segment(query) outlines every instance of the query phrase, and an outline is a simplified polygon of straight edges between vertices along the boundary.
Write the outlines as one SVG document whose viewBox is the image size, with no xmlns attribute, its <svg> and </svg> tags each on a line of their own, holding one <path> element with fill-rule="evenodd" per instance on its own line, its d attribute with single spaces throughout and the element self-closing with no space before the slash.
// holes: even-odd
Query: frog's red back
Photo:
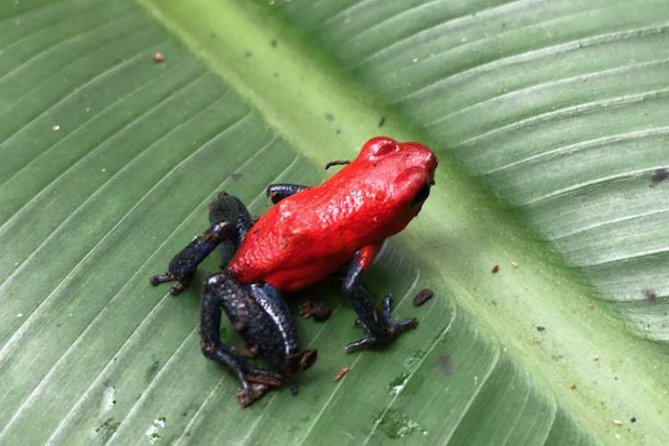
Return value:
<svg viewBox="0 0 669 446">
<path fill-rule="evenodd" d="M 429 191 L 437 164 L 437 158 L 430 149 L 419 143 L 399 143 L 387 137 L 376 137 L 365 144 L 357 158 L 324 183 L 283 199 L 255 223 L 227 268 L 241 283 L 265 282 L 282 291 L 295 291 L 315 283 L 334 273 L 343 265 L 351 260 L 355 252 L 365 246 L 375 244 L 402 230 L 419 211 Z"/>
</svg>

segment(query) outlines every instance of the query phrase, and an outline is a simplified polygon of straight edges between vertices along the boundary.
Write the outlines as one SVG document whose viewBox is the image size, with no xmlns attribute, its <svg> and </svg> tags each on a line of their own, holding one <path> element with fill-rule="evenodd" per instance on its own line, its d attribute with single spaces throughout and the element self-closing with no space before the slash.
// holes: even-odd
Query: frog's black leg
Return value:
<svg viewBox="0 0 669 446">
<path fill-rule="evenodd" d="M 235 374 L 243 387 L 238 394 L 239 403 L 245 407 L 263 395 L 272 387 L 286 383 L 290 385 L 291 392 L 297 394 L 297 386 L 291 382 L 294 375 L 310 367 L 316 360 L 318 353 L 314 350 L 299 351 L 296 330 L 288 308 L 276 289 L 266 284 L 258 283 L 247 285 L 240 284 L 224 271 L 210 276 L 205 283 L 201 317 L 201 345 L 205 356 L 225 366 Z M 278 373 L 255 366 L 222 342 L 220 338 L 221 311 L 225 311 L 233 326 L 246 343 L 258 352 L 259 356 L 271 365 Z"/>
<path fill-rule="evenodd" d="M 247 291 L 233 279 L 227 277 L 226 273 L 222 272 L 211 276 L 205 281 L 203 297 L 201 307 L 201 346 L 203 354 L 208 358 L 225 366 L 236 376 L 242 387 L 237 395 L 240 405 L 245 407 L 261 397 L 272 387 L 283 385 L 284 377 L 280 374 L 256 366 L 236 353 L 220 339 L 221 314 L 224 309 L 231 318 L 234 327 L 244 338 L 244 334 L 252 324 L 251 320 L 255 314 L 257 306 Z"/>
<path fill-rule="evenodd" d="M 271 200 L 273 204 L 276 204 L 283 199 L 289 196 L 302 191 L 308 188 L 308 186 L 292 184 L 272 184 L 267 187 L 266 196 Z"/>
<path fill-rule="evenodd" d="M 347 353 L 367 347 L 387 344 L 395 337 L 406 330 L 414 328 L 419 324 L 414 317 L 399 321 L 392 320 L 392 299 L 389 294 L 383 298 L 383 311 L 376 305 L 373 299 L 363 287 L 361 282 L 362 274 L 371 264 L 375 255 L 380 247 L 381 244 L 364 247 L 356 253 L 347 273 L 342 286 L 343 291 L 351 298 L 352 305 L 358 317 L 357 323 L 366 331 L 365 337 L 346 346 Z"/>
<path fill-rule="evenodd" d="M 197 267 L 216 247 L 220 245 L 224 265 L 226 264 L 234 254 L 248 231 L 252 223 L 251 217 L 243 204 L 235 197 L 221 192 L 209 206 L 209 218 L 212 226 L 200 236 L 192 241 L 170 261 L 167 274 L 153 276 L 150 283 L 155 286 L 167 282 L 175 281 L 176 283 L 170 290 L 171 294 L 176 295 L 188 288 L 194 279 Z"/>
<path fill-rule="evenodd" d="M 224 192 L 220 192 L 215 199 L 209 206 L 209 219 L 211 224 L 215 224 L 219 222 L 232 222 L 236 230 L 235 235 L 231 237 L 226 242 L 221 244 L 221 269 L 231 260 L 253 223 L 253 219 L 244 204 L 237 198 Z"/>
<path fill-rule="evenodd" d="M 175 281 L 177 283 L 170 288 L 170 293 L 174 295 L 178 294 L 188 288 L 194 279 L 197 266 L 220 244 L 233 236 L 235 231 L 233 225 L 229 222 L 221 222 L 213 225 L 202 234 L 193 240 L 171 260 L 168 266 L 168 272 L 161 275 L 155 275 L 149 280 L 153 287 L 163 283 Z"/>
</svg>

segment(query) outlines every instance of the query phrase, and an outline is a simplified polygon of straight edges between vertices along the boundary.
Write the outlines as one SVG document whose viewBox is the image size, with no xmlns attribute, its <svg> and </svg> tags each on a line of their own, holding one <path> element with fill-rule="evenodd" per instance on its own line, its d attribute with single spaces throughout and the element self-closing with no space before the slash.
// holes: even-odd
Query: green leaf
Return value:
<svg viewBox="0 0 669 446">
<path fill-rule="evenodd" d="M 669 89 L 669 5 L 664 0 L 616 1 L 336 1 L 142 0 L 135 2 L 17 0 L 0 7 L 0 298 L 0 444 L 126 444 L 130 443 L 257 444 L 420 444 L 662 444 L 669 436 L 669 315 L 669 180 Z M 342 346 L 360 336 L 352 310 L 333 285 L 322 289 L 335 311 L 327 323 L 297 320 L 303 345 L 320 350 L 317 365 L 299 377 L 300 394 L 293 398 L 286 389 L 273 392 L 243 411 L 238 407 L 234 377 L 201 356 L 198 339 L 199 286 L 176 299 L 148 283 L 149 276 L 163 271 L 170 257 L 206 226 L 206 205 L 219 189 L 234 193 L 259 215 L 269 206 L 263 192 L 269 182 L 317 183 L 326 177 L 325 162 L 353 156 L 366 139 L 378 134 L 428 143 L 441 157 L 435 187 L 419 218 L 385 247 L 367 282 L 375 294 L 394 293 L 399 315 L 417 315 L 421 326 L 383 350 L 345 355 Z M 423 287 L 433 288 L 436 297 L 420 308 L 411 306 L 411 297 Z M 200 277 L 218 266 L 213 257 L 202 266 Z M 338 384 L 332 378 L 345 365 L 352 369 Z M 166 55 L 162 63 L 153 62 L 156 51 Z M 226 325 L 223 336 L 237 343 Z"/>
</svg>

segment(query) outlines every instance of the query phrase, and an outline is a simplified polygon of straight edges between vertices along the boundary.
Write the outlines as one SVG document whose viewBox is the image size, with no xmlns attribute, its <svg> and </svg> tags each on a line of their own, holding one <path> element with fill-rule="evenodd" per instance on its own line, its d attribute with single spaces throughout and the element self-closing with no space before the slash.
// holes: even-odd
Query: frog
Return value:
<svg viewBox="0 0 669 446">
<path fill-rule="evenodd" d="M 219 247 L 221 258 L 220 270 L 206 277 L 203 286 L 200 316 L 200 347 L 205 357 L 226 367 L 241 384 L 236 396 L 242 408 L 248 406 L 272 389 L 287 385 L 293 394 L 297 393 L 297 375 L 312 366 L 317 358 L 317 349 L 300 350 L 295 324 L 285 297 L 343 271 L 341 290 L 348 298 L 356 315 L 355 323 L 365 331 L 363 337 L 346 345 L 347 352 L 388 345 L 401 334 L 418 326 L 417 318 L 393 319 L 393 299 L 390 294 L 382 297 L 380 307 L 362 282 L 385 240 L 403 230 L 420 211 L 433 185 L 438 158 L 430 148 L 420 142 L 399 142 L 385 135 L 368 139 L 354 159 L 333 161 L 326 166 L 343 165 L 341 169 L 321 184 L 311 186 L 287 183 L 268 185 L 266 194 L 273 204 L 261 218 L 253 218 L 240 199 L 221 191 L 209 206 L 209 227 L 172 258 L 166 273 L 150 277 L 152 286 L 173 282 L 169 292 L 176 296 L 191 287 L 198 265 Z M 253 352 L 268 365 L 262 367 L 220 338 L 223 312 L 246 345 L 246 351 Z"/>
</svg>

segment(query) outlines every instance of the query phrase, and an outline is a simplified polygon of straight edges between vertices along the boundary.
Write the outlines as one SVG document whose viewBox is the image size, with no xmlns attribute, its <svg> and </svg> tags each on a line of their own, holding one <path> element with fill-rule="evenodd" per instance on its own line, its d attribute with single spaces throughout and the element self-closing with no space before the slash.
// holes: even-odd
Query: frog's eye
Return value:
<svg viewBox="0 0 669 446">
<path fill-rule="evenodd" d="M 369 140 L 365 145 L 363 150 L 371 157 L 379 157 L 389 153 L 397 150 L 398 146 L 397 142 L 391 138 L 385 137 L 376 137 Z"/>
<path fill-rule="evenodd" d="M 413 199 L 411 204 L 417 204 L 422 203 L 428 198 L 430 191 L 430 185 L 426 182 L 417 193 Z"/>
</svg>

